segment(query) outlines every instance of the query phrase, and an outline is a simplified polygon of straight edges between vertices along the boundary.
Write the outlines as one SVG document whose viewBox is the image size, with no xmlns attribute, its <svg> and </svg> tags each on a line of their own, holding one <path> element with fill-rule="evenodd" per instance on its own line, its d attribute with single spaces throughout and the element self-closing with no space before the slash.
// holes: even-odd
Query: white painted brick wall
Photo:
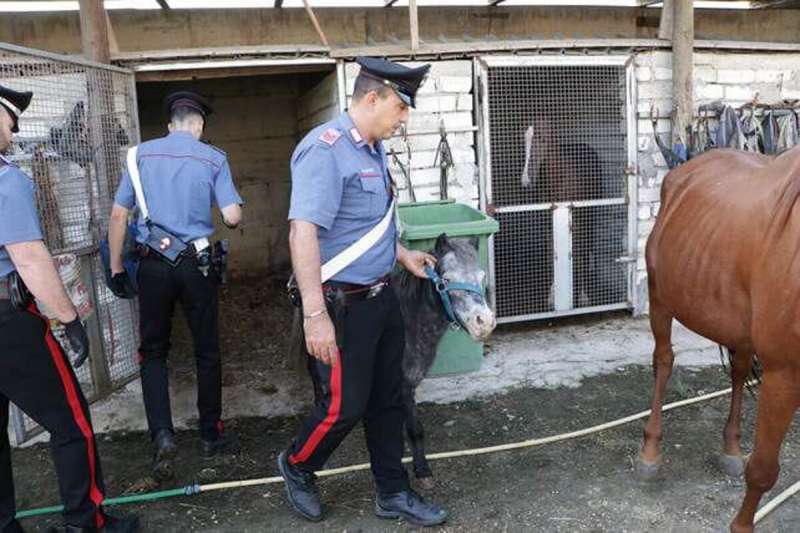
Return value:
<svg viewBox="0 0 800 533">
<path fill-rule="evenodd" d="M 649 118 L 651 106 L 655 106 L 660 118 L 657 130 L 666 141 L 672 107 L 671 92 L 671 53 L 666 51 L 640 52 L 634 59 L 638 95 L 637 108 L 638 121 L 637 154 L 638 175 L 637 250 L 636 294 L 640 296 L 636 312 L 647 312 L 646 274 L 644 256 L 644 248 L 660 207 L 660 186 L 668 171 L 653 139 Z M 800 99 L 800 53 L 737 53 L 696 51 L 694 55 L 695 106 L 717 100 L 738 105 L 751 100 L 757 93 L 760 103 L 778 103 L 783 99 Z"/>
<path fill-rule="evenodd" d="M 726 86 L 724 90 L 724 97 L 726 101 L 734 102 L 751 100 L 755 94 L 755 89 L 751 86 L 742 86 L 736 85 L 734 86 Z"/>
<path fill-rule="evenodd" d="M 752 70 L 733 70 L 721 69 L 717 71 L 717 82 L 723 84 L 740 84 L 753 83 L 755 80 L 755 72 Z"/>
</svg>

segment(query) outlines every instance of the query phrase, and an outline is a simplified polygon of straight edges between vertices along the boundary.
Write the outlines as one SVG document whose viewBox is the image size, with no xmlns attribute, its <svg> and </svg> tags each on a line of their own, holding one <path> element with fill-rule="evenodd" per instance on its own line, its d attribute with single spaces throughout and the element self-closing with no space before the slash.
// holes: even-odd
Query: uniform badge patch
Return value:
<svg viewBox="0 0 800 533">
<path fill-rule="evenodd" d="M 362 142 L 363 138 L 362 137 L 356 128 L 355 127 L 350 129 L 350 134 L 356 144 Z"/>
<path fill-rule="evenodd" d="M 323 132 L 319 139 L 332 147 L 341 136 L 341 132 L 334 128 L 330 128 Z"/>
</svg>

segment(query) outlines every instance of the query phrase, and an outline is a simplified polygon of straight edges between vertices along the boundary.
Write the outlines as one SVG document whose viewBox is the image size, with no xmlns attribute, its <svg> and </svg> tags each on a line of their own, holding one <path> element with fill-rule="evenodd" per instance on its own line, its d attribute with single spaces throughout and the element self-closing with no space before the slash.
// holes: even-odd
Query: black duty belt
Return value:
<svg viewBox="0 0 800 533">
<path fill-rule="evenodd" d="M 332 281 L 326 282 L 323 286 L 323 291 L 327 294 L 332 294 L 341 291 L 345 299 L 345 303 L 351 303 L 373 298 L 381 293 L 383 289 L 390 285 L 390 276 L 386 275 L 374 283 L 367 285 L 363 285 Z"/>
</svg>

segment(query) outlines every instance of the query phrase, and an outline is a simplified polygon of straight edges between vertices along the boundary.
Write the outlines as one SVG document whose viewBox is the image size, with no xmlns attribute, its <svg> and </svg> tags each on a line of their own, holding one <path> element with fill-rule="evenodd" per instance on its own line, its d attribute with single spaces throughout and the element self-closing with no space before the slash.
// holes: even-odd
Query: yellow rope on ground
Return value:
<svg viewBox="0 0 800 533">
<path fill-rule="evenodd" d="M 435 460 L 479 455 L 513 450 L 544 445 L 585 436 L 623 425 L 649 416 L 652 410 L 647 410 L 616 420 L 575 431 L 552 436 L 493 446 L 472 449 L 435 453 L 426 456 L 428 460 Z M 201 492 L 278 483 L 284 480 L 279 476 L 263 478 L 210 484 L 200 486 Z M 754 520 L 756 524 L 777 507 L 789 498 L 800 491 L 800 482 L 793 485 L 774 499 L 762 507 L 757 513 Z M 662 408 L 662 412 L 728 395 L 732 392 L 731 387 L 711 393 L 666 404 Z M 317 476 L 325 477 L 370 469 L 370 463 L 363 463 L 354 465 L 317 471 Z M 402 463 L 410 463 L 413 459 L 405 456 Z"/>
</svg>

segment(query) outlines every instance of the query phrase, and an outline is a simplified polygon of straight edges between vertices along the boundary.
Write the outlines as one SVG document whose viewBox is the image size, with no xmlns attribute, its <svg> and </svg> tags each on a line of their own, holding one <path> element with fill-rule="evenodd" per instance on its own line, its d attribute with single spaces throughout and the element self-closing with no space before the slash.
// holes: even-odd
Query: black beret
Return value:
<svg viewBox="0 0 800 533">
<path fill-rule="evenodd" d="M 398 63 L 379 58 L 361 56 L 355 60 L 361 67 L 360 74 L 377 80 L 394 89 L 398 96 L 408 105 L 415 108 L 415 98 L 418 90 L 424 82 L 430 69 L 429 64 L 414 68 L 407 67 Z"/>
<path fill-rule="evenodd" d="M 211 114 L 213 110 L 206 98 L 196 93 L 189 91 L 179 91 L 169 94 L 164 101 L 164 106 L 166 114 L 170 116 L 175 108 L 180 107 L 188 107 L 195 110 L 201 114 L 204 118 Z"/>
<path fill-rule="evenodd" d="M 16 91 L 4 86 L 0 85 L 0 103 L 10 114 L 13 120 L 12 132 L 17 133 L 19 130 L 18 125 L 19 117 L 28 107 L 33 96 L 33 92 L 22 92 Z"/>
</svg>

